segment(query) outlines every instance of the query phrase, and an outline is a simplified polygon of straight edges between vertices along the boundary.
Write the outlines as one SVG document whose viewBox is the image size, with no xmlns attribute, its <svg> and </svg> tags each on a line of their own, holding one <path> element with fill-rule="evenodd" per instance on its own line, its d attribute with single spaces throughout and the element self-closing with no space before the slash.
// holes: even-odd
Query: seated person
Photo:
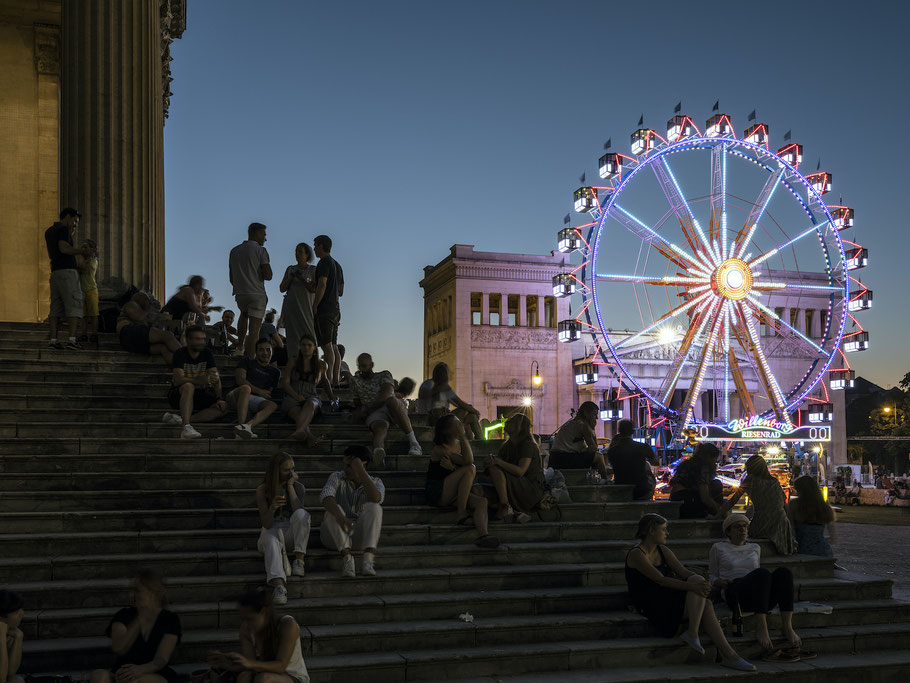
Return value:
<svg viewBox="0 0 910 683">
<path fill-rule="evenodd" d="M 613 484 L 633 485 L 633 500 L 651 500 L 655 489 L 656 483 L 651 465 L 657 466 L 657 460 L 652 447 L 634 440 L 634 425 L 631 420 L 620 420 L 618 424 L 618 434 L 611 442 L 607 454 L 613 473 Z"/>
<path fill-rule="evenodd" d="M 330 475 L 320 495 L 321 504 L 326 508 L 319 534 L 324 547 L 342 553 L 342 577 L 355 577 L 355 567 L 351 549 L 363 549 L 361 574 L 365 576 L 375 576 L 375 556 L 382 525 L 382 505 L 385 490 L 381 479 L 369 475 L 366 468 L 370 465 L 371 457 L 369 449 L 364 446 L 355 444 L 347 447 L 342 461 L 343 469 Z"/>
<path fill-rule="evenodd" d="M 799 553 L 825 557 L 833 557 L 833 551 L 825 537 L 826 528 L 833 541 L 836 534 L 835 513 L 831 506 L 824 500 L 816 480 L 810 476 L 804 476 L 796 479 L 793 485 L 795 497 L 792 493 L 786 508 L 793 525 Z"/>
<path fill-rule="evenodd" d="M 235 312 L 229 309 L 224 311 L 222 316 L 222 320 L 216 323 L 212 326 L 219 334 L 221 341 L 216 346 L 222 347 L 225 352 L 231 352 L 236 350 L 238 342 L 238 331 L 233 325 L 235 318 Z"/>
<path fill-rule="evenodd" d="M 594 468 L 600 473 L 603 482 L 606 483 L 608 473 L 606 467 L 604 455 L 599 451 L 595 430 L 599 413 L 598 405 L 586 400 L 578 409 L 573 417 L 561 425 L 557 431 L 549 454 L 549 466 L 558 469 L 585 469 Z"/>
<path fill-rule="evenodd" d="M 691 457 L 679 464 L 670 482 L 671 487 L 670 500 L 683 502 L 679 513 L 681 519 L 692 519 L 703 518 L 717 513 L 723 501 L 723 485 L 716 477 L 717 461 L 720 451 L 713 443 L 701 442 L 696 445 Z"/>
<path fill-rule="evenodd" d="M 425 485 L 425 493 L 428 504 L 436 506 L 456 505 L 460 525 L 473 524 L 479 535 L 475 542 L 479 547 L 494 548 L 499 547 L 499 540 L 488 534 L 488 504 L 486 498 L 472 492 L 476 471 L 471 447 L 463 426 L 458 417 L 450 413 L 440 418 L 435 424 L 434 446 L 430 454 Z M 469 516 L 466 511 L 470 506 L 472 512 Z"/>
<path fill-rule="evenodd" d="M 302 652 L 299 625 L 292 615 L 277 616 L 266 591 L 259 589 L 244 594 L 239 601 L 240 630 L 239 634 L 240 652 L 223 653 L 219 651 L 209 651 L 207 659 L 209 664 L 216 673 L 233 672 L 237 677 L 219 677 L 219 680 L 234 680 L 238 683 L 310 683 Z"/>
<path fill-rule="evenodd" d="M 18 594 L 11 591 L 0 589 L 0 648 L 4 648 L 0 655 L 0 681 L 7 683 L 25 683 L 25 679 L 21 675 L 17 675 L 21 662 L 23 641 L 24 635 L 20 627 L 24 612 L 23 608 L 24 602 Z"/>
<path fill-rule="evenodd" d="M 127 352 L 145 355 L 160 355 L 169 365 L 172 361 L 173 355 L 180 347 L 179 342 L 171 332 L 152 327 L 150 319 L 154 314 L 151 308 L 151 300 L 146 292 L 137 292 L 122 308 L 116 323 L 116 330 L 118 334 L 121 347 Z"/>
<path fill-rule="evenodd" d="M 138 572 L 133 585 L 133 606 L 124 608 L 117 612 L 109 624 L 106 634 L 111 640 L 111 647 L 116 657 L 112 670 L 94 670 L 91 675 L 91 683 L 113 683 L 117 681 L 138 681 L 150 683 L 176 683 L 179 679 L 178 674 L 168 665 L 180 640 L 182 632 L 178 615 L 164 608 L 167 603 L 165 587 L 161 578 L 155 571 L 145 569 Z"/>
<path fill-rule="evenodd" d="M 843 478 L 839 477 L 836 482 L 834 487 L 835 499 L 835 504 L 840 504 L 845 505 L 847 502 L 846 498 L 847 490 Z"/>
<path fill-rule="evenodd" d="M 485 460 L 485 470 L 492 482 L 498 497 L 498 518 L 503 519 L 509 514 L 510 508 L 517 512 L 515 521 L 525 522 L 530 520 L 528 513 L 536 510 L 544 496 L 544 486 L 545 482 L 539 445 L 531 433 L 531 423 L 526 414 L 516 413 L 507 419 L 503 429 L 507 438 L 496 456 L 490 455 Z"/>
<path fill-rule="evenodd" d="M 276 605 L 286 604 L 288 597 L 286 585 L 287 577 L 284 566 L 284 560 L 287 545 L 293 558 L 290 575 L 301 577 L 305 576 L 305 560 L 311 524 L 310 514 L 304 509 L 305 489 L 295 471 L 293 457 L 286 453 L 279 453 L 271 457 L 263 482 L 256 488 L 256 500 L 261 528 L 257 548 L 264 555 L 268 585 L 275 587 L 271 601 Z"/>
<path fill-rule="evenodd" d="M 427 414 L 427 424 L 432 427 L 440 417 L 449 413 L 449 406 L 453 404 L 456 408 L 455 413 L 464 425 L 466 434 L 473 439 L 481 439 L 483 435 L 479 422 L 479 411 L 469 404 L 460 399 L 449 384 L 449 369 L 446 363 L 437 363 L 434 367 L 431 378 L 422 383 L 418 391 L 417 412 Z"/>
<path fill-rule="evenodd" d="M 207 310 L 203 307 L 202 298 L 205 282 L 202 276 L 194 275 L 189 278 L 187 285 L 180 286 L 178 290 L 164 305 L 161 312 L 169 315 L 175 321 L 181 321 L 187 324 L 193 324 L 204 325 L 207 317 Z"/>
<path fill-rule="evenodd" d="M 270 364 L 271 360 L 272 347 L 267 339 L 259 339 L 255 347 L 255 358 L 252 360 L 244 356 L 239 359 L 235 372 L 236 388 L 227 394 L 228 408 L 237 412 L 238 423 L 235 427 L 236 438 L 250 439 L 258 436 L 253 432 L 253 428 L 266 421 L 277 409 L 277 404 L 271 400 L 272 391 L 276 389 L 281 379 L 281 371 Z M 252 419 L 247 421 L 248 414 L 254 415 Z"/>
<path fill-rule="evenodd" d="M 746 542 L 749 531 L 750 519 L 743 514 L 732 514 L 723 521 L 723 530 L 728 540 L 715 543 L 711 548 L 709 556 L 709 578 L 713 586 L 721 590 L 731 610 L 737 603 L 743 612 L 755 612 L 756 622 L 756 637 L 764 652 L 762 658 L 768 661 L 796 661 L 801 658 L 808 658 L 809 653 L 798 654 L 802 641 L 793 629 L 794 589 L 793 576 L 790 570 L 780 566 L 772 572 L 760 566 L 760 544 Z M 768 631 L 767 615 L 775 606 L 779 606 L 781 619 L 781 633 L 787 642 L 787 649 L 783 652 L 776 649 Z"/>
<path fill-rule="evenodd" d="M 729 644 L 717 619 L 711 602 L 707 600 L 712 586 L 700 575 L 687 569 L 667 546 L 667 519 L 654 513 L 647 513 L 640 519 L 636 536 L 640 543 L 627 553 L 625 564 L 625 578 L 633 604 L 646 618 L 659 635 L 665 638 L 676 637 L 699 654 L 705 654 L 705 649 L 700 642 L 699 633 L 703 627 L 722 657 L 722 666 L 743 671 L 756 671 L 755 666 L 741 658 Z"/>
<path fill-rule="evenodd" d="M 862 486 L 858 480 L 854 480 L 853 485 L 848 493 L 848 499 L 850 504 L 854 505 L 858 505 L 860 501 Z"/>
<path fill-rule="evenodd" d="M 346 351 L 344 345 L 338 344 L 337 346 L 341 360 L 341 365 L 340 386 L 345 387 L 349 387 L 351 382 L 352 374 L 349 367 L 344 358 Z"/>
<path fill-rule="evenodd" d="M 718 510 L 717 517 L 722 519 L 744 494 L 748 493 L 753 509 L 753 514 L 750 525 L 751 538 L 766 538 L 771 540 L 780 555 L 790 555 L 796 553 L 796 542 L 792 524 L 785 507 L 785 495 L 777 478 L 769 472 L 766 459 L 760 455 L 753 455 L 745 463 L 746 474 L 737 489 Z"/>
<path fill-rule="evenodd" d="M 351 386 L 354 399 L 354 412 L 351 419 L 366 424 L 373 434 L 373 461 L 376 468 L 382 467 L 385 455 L 385 440 L 390 424 L 394 423 L 404 432 L 409 442 L 408 455 L 415 456 L 422 455 L 422 449 L 414 433 L 408 414 L 406 400 L 395 396 L 395 383 L 389 371 L 374 372 L 374 362 L 369 353 L 362 353 L 357 358 L 358 372 L 353 378 Z"/>
<path fill-rule="evenodd" d="M 296 429 L 290 437 L 301 441 L 308 446 L 314 445 L 319 439 L 310 432 L 310 425 L 321 404 L 317 391 L 317 386 L 327 386 L 331 396 L 331 389 L 326 378 L 326 363 L 319 358 L 315 338 L 308 333 L 304 333 L 299 341 L 297 354 L 292 363 L 287 366 L 282 374 L 282 387 L 284 394 L 282 409 L 295 423 Z M 259 343 L 264 343 L 269 340 L 262 338 Z"/>
<path fill-rule="evenodd" d="M 223 399 L 221 382 L 213 353 L 206 345 L 206 338 L 203 328 L 191 325 L 186 331 L 187 346 L 178 349 L 174 354 L 172 362 L 172 385 L 168 393 L 168 397 L 171 407 L 180 411 L 179 415 L 168 412 L 163 415 L 162 422 L 174 425 L 183 425 L 180 438 L 187 439 L 198 438 L 202 435 L 192 427 L 191 422 L 208 422 L 226 415 L 228 410 L 227 404 Z"/>
</svg>

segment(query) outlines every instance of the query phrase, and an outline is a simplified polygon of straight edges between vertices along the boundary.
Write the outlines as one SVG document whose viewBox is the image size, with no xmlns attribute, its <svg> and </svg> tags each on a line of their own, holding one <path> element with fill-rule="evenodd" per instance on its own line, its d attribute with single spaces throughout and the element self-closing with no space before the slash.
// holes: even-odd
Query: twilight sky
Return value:
<svg viewBox="0 0 910 683">
<path fill-rule="evenodd" d="M 910 93 L 903 83 L 910 61 L 905 33 L 910 11 L 903 2 L 781 1 L 711 3 L 517 0 L 399 1 L 190 0 L 185 36 L 173 44 L 173 96 L 165 133 L 167 294 L 194 273 L 204 275 L 217 303 L 234 306 L 227 274 L 228 251 L 246 237 L 246 225 L 255 219 L 269 225 L 268 247 L 276 277 L 268 287 L 271 303 L 280 308 L 279 282 L 297 243 L 326 232 L 336 243 L 332 253 L 345 267 L 346 285 L 340 338 L 351 358 L 370 350 L 378 367 L 419 379 L 422 369 L 422 268 L 444 258 L 453 243 L 474 244 L 477 250 L 541 253 L 551 250 L 582 170 L 593 180 L 606 137 L 623 154 L 640 115 L 661 134 L 678 100 L 701 128 L 717 99 L 740 133 L 751 110 L 770 126 L 772 146 L 779 147 L 787 129 L 805 148 L 804 171 L 820 161 L 834 176 L 833 202 L 840 196 L 856 210 L 857 241 L 870 249 L 870 267 L 860 273 L 874 293 L 874 307 L 860 318 L 871 334 L 872 351 L 849 356 L 857 373 L 888 387 L 910 370 L 908 304 L 910 240 L 904 193 L 908 185 Z"/>
</svg>

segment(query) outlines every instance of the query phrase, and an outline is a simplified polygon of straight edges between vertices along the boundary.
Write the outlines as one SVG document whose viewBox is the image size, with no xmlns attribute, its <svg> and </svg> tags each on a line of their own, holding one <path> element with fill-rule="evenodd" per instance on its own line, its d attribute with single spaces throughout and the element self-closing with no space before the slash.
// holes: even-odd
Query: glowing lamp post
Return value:
<svg viewBox="0 0 910 683">
<path fill-rule="evenodd" d="M 578 320 L 570 319 L 566 320 L 560 321 L 557 326 L 559 342 L 566 343 L 572 342 L 581 338 L 581 324 Z"/>
</svg>

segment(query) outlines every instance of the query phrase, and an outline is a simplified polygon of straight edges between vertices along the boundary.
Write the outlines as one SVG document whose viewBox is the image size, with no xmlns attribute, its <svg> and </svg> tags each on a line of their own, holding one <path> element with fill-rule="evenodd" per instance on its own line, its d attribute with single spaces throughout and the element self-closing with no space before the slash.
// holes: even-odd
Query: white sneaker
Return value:
<svg viewBox="0 0 910 683">
<path fill-rule="evenodd" d="M 182 418 L 178 415 L 168 412 L 166 412 L 162 417 L 162 422 L 166 424 L 173 425 L 182 425 Z"/>
<path fill-rule="evenodd" d="M 376 571 L 374 565 L 374 553 L 365 552 L 362 559 L 361 572 L 362 576 L 376 576 Z"/>
<path fill-rule="evenodd" d="M 281 584 L 275 586 L 272 598 L 273 605 L 285 605 L 288 601 L 288 595 L 286 587 Z"/>
<path fill-rule="evenodd" d="M 200 438 L 202 435 L 189 424 L 184 426 L 180 436 L 181 439 L 191 439 Z"/>
<path fill-rule="evenodd" d="M 234 426 L 235 436 L 244 439 L 254 439 L 259 437 L 252 430 L 249 424 L 238 424 Z"/>
<path fill-rule="evenodd" d="M 352 578 L 356 576 L 354 559 L 352 555 L 350 553 L 343 555 L 342 562 L 342 577 Z"/>
<path fill-rule="evenodd" d="M 303 577 L 305 576 L 305 565 L 303 560 L 299 559 L 295 559 L 292 564 L 291 573 L 292 576 Z"/>
<path fill-rule="evenodd" d="M 417 442 L 412 442 L 409 448 L 408 455 L 411 456 L 419 456 L 423 455 L 421 446 Z"/>
<path fill-rule="evenodd" d="M 380 468 L 384 465 L 384 460 L 386 454 L 384 448 L 378 447 L 373 449 L 371 466 L 375 469 Z"/>
</svg>

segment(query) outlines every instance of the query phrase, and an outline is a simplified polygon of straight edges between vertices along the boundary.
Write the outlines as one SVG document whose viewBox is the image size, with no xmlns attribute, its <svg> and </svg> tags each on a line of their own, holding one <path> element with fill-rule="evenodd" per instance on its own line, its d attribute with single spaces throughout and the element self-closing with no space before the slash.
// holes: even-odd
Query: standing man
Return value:
<svg viewBox="0 0 910 683">
<path fill-rule="evenodd" d="M 343 280 L 339 276 L 339 267 L 330 254 L 332 246 L 332 239 L 325 235 L 319 235 L 314 240 L 314 253 L 319 259 L 316 269 L 316 288 L 314 297 L 315 321 L 315 328 L 317 343 L 322 350 L 327 367 L 326 375 L 332 385 L 336 386 L 340 383 L 341 359 L 337 344 L 337 334 L 340 321 L 340 307 L 339 298 Z"/>
<path fill-rule="evenodd" d="M 266 225 L 254 221 L 248 227 L 248 239 L 232 249 L 229 258 L 229 277 L 240 313 L 238 324 L 238 346 L 250 360 L 255 357 L 255 346 L 268 301 L 264 282 L 272 279 L 272 271 L 270 266 L 268 253 L 264 246 L 266 239 Z"/>
<path fill-rule="evenodd" d="M 86 245 L 75 247 L 73 241 L 81 215 L 75 208 L 67 207 L 60 212 L 58 221 L 45 231 L 46 245 L 51 267 L 50 280 L 49 347 L 56 349 L 82 349 L 76 338 L 78 322 L 83 315 L 83 295 L 77 268 L 76 255 L 90 256 L 90 251 Z M 58 341 L 58 326 L 61 316 L 66 318 L 70 337 L 64 345 Z"/>
</svg>

